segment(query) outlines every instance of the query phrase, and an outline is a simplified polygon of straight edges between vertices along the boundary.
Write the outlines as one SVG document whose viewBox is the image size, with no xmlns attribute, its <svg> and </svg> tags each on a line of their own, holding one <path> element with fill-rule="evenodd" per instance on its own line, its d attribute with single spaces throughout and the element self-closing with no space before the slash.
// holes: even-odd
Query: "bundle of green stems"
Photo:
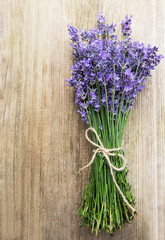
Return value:
<svg viewBox="0 0 165 240">
<path fill-rule="evenodd" d="M 111 175 L 110 168 L 107 163 L 106 159 L 102 153 L 98 153 L 92 165 L 91 173 L 89 183 L 86 187 L 84 191 L 83 198 L 80 208 L 78 210 L 81 221 L 81 226 L 85 225 L 89 226 L 92 230 L 92 232 L 95 231 L 97 236 L 99 231 L 104 229 L 109 233 L 113 233 L 117 229 L 121 229 L 121 227 L 124 223 L 129 221 L 134 218 L 135 213 L 129 208 L 123 199 L 116 186 Z M 107 108 L 102 106 L 99 112 L 94 111 L 91 106 L 88 110 L 89 123 L 90 127 L 94 128 L 96 131 L 105 148 L 109 149 L 116 148 L 121 148 L 122 138 L 125 127 L 130 111 L 123 113 L 120 107 L 118 107 L 118 113 L 114 121 Z M 120 189 L 129 203 L 134 207 L 135 205 L 135 198 L 131 192 L 131 188 L 127 181 L 127 167 L 123 171 L 119 172 L 113 171 L 115 179 Z M 110 156 L 109 158 L 111 163 L 116 167 L 120 168 L 123 164 L 123 160 L 119 157 L 117 153 L 124 155 L 123 150 L 119 150 L 116 154 L 116 156 Z M 99 144 L 97 138 L 93 133 L 92 138 L 95 143 Z"/>
</svg>

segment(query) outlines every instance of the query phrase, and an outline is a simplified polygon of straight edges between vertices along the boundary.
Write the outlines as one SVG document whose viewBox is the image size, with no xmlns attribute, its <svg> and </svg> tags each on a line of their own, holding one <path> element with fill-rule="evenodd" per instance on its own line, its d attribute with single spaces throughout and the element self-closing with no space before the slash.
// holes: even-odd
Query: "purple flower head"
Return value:
<svg viewBox="0 0 165 240">
<path fill-rule="evenodd" d="M 78 42 L 79 41 L 78 30 L 74 27 L 69 24 L 68 25 L 68 30 L 71 37 L 71 40 L 74 42 Z"/>
<path fill-rule="evenodd" d="M 122 20 L 121 24 L 122 28 L 122 32 L 124 36 L 129 37 L 130 36 L 132 32 L 131 28 L 132 18 L 132 14 L 129 19 L 128 15 L 126 15 L 124 20 Z"/>
<path fill-rule="evenodd" d="M 104 18 L 103 13 L 102 11 L 100 15 L 98 15 L 97 24 L 98 22 L 98 29 L 100 30 L 104 28 L 105 26 L 105 16 Z"/>
</svg>

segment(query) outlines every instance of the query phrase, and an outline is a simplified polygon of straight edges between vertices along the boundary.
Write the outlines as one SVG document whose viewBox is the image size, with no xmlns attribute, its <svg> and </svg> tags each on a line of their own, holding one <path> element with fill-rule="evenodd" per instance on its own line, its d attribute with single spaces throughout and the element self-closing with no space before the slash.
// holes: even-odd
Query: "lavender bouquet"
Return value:
<svg viewBox="0 0 165 240">
<path fill-rule="evenodd" d="M 158 48 L 156 47 L 146 46 L 138 41 L 134 43 L 131 38 L 131 18 L 126 15 L 125 19 L 121 22 L 122 30 L 122 40 L 118 40 L 116 33 L 116 24 L 105 25 L 105 19 L 101 13 L 97 21 L 98 25 L 97 29 L 92 29 L 89 31 L 81 28 L 79 32 L 75 27 L 68 25 L 68 29 L 72 41 L 74 65 L 72 67 L 72 77 L 66 80 L 69 86 L 74 87 L 75 95 L 75 103 L 79 105 L 79 112 L 82 120 L 86 122 L 89 126 L 86 132 L 86 138 L 94 147 L 94 154 L 89 164 L 81 169 L 81 170 L 92 164 L 91 174 L 89 182 L 84 191 L 83 199 L 80 207 L 78 210 L 81 221 L 81 225 L 87 225 L 97 234 L 100 230 L 104 229 L 109 233 L 113 233 L 116 229 L 120 229 L 123 224 L 130 221 L 134 216 L 136 212 L 135 205 L 135 198 L 131 192 L 131 188 L 127 181 L 127 166 L 123 151 L 121 147 L 123 133 L 131 110 L 135 102 L 138 93 L 143 90 L 144 84 L 151 75 L 151 71 L 159 64 L 163 56 L 157 54 Z M 88 134 L 91 130 L 92 141 Z"/>
</svg>

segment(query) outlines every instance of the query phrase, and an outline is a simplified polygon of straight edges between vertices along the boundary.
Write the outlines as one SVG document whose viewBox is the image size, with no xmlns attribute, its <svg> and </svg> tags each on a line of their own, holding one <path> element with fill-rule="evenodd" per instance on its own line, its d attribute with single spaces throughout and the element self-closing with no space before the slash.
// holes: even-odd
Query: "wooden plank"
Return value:
<svg viewBox="0 0 165 240">
<path fill-rule="evenodd" d="M 119 24 L 126 14 L 133 14 L 133 39 L 160 46 L 160 52 L 165 55 L 165 0 L 0 0 L 0 54 L 1 65 L 1 74 L 0 74 L 0 129 L 1 129 L 0 150 L 2 175 L 0 174 L 0 187 L 1 187 L 1 231 L 0 231 L 0 240 L 81 240 L 96 239 L 95 236 L 85 227 L 79 228 L 78 216 L 75 213 L 80 203 L 85 185 L 88 183 L 90 168 L 79 175 L 77 173 L 80 167 L 84 166 L 91 155 L 91 146 L 89 146 L 84 136 L 86 126 L 81 122 L 77 107 L 74 105 L 73 89 L 67 87 L 64 79 L 70 77 L 71 73 L 72 58 L 69 36 L 67 32 L 67 22 L 79 27 L 87 27 L 88 29 L 96 25 L 96 18 L 99 12 L 103 11 L 108 22 L 113 21 Z M 154 73 L 142 94 L 140 93 L 126 128 L 123 143 L 129 163 L 129 182 L 137 199 L 138 216 L 130 225 L 125 224 L 120 232 L 114 233 L 114 240 L 163 240 L 165 235 L 165 163 L 164 163 L 165 148 L 165 72 L 162 61 Z M 97 239 L 110 239 L 105 232 L 100 233 Z"/>
</svg>

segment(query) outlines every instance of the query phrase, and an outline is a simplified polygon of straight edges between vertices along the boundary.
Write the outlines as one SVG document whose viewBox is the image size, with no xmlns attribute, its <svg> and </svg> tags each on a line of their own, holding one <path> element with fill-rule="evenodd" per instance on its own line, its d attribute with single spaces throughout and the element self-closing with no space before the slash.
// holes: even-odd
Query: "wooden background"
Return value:
<svg viewBox="0 0 165 240">
<path fill-rule="evenodd" d="M 67 87 L 64 79 L 70 77 L 72 61 L 70 42 L 67 27 L 68 22 L 78 27 L 92 27 L 96 25 L 96 17 L 102 10 L 109 22 L 113 21 L 119 24 L 126 14 L 133 14 L 133 39 L 160 46 L 160 53 L 165 54 L 165 0 L 44 0 L 0 0 L 0 133 L 0 151 L 1 167 L 0 172 L 1 202 L 1 223 L 0 240 L 91 240 L 96 239 L 86 227 L 79 228 L 76 210 L 81 201 L 83 190 L 88 181 L 90 169 L 83 171 L 82 175 L 77 175 L 78 169 L 89 161 L 91 154 L 91 149 L 84 136 L 85 124 L 81 122 L 74 101 L 73 89 Z M 126 224 L 121 231 L 114 234 L 113 240 L 165 240 L 165 110 L 165 70 L 163 60 L 147 84 L 145 90 L 139 96 L 128 122 L 123 142 L 129 163 L 129 181 L 137 198 L 138 217 L 130 225 Z M 97 239 L 112 239 L 107 233 L 101 232 Z"/>
</svg>

